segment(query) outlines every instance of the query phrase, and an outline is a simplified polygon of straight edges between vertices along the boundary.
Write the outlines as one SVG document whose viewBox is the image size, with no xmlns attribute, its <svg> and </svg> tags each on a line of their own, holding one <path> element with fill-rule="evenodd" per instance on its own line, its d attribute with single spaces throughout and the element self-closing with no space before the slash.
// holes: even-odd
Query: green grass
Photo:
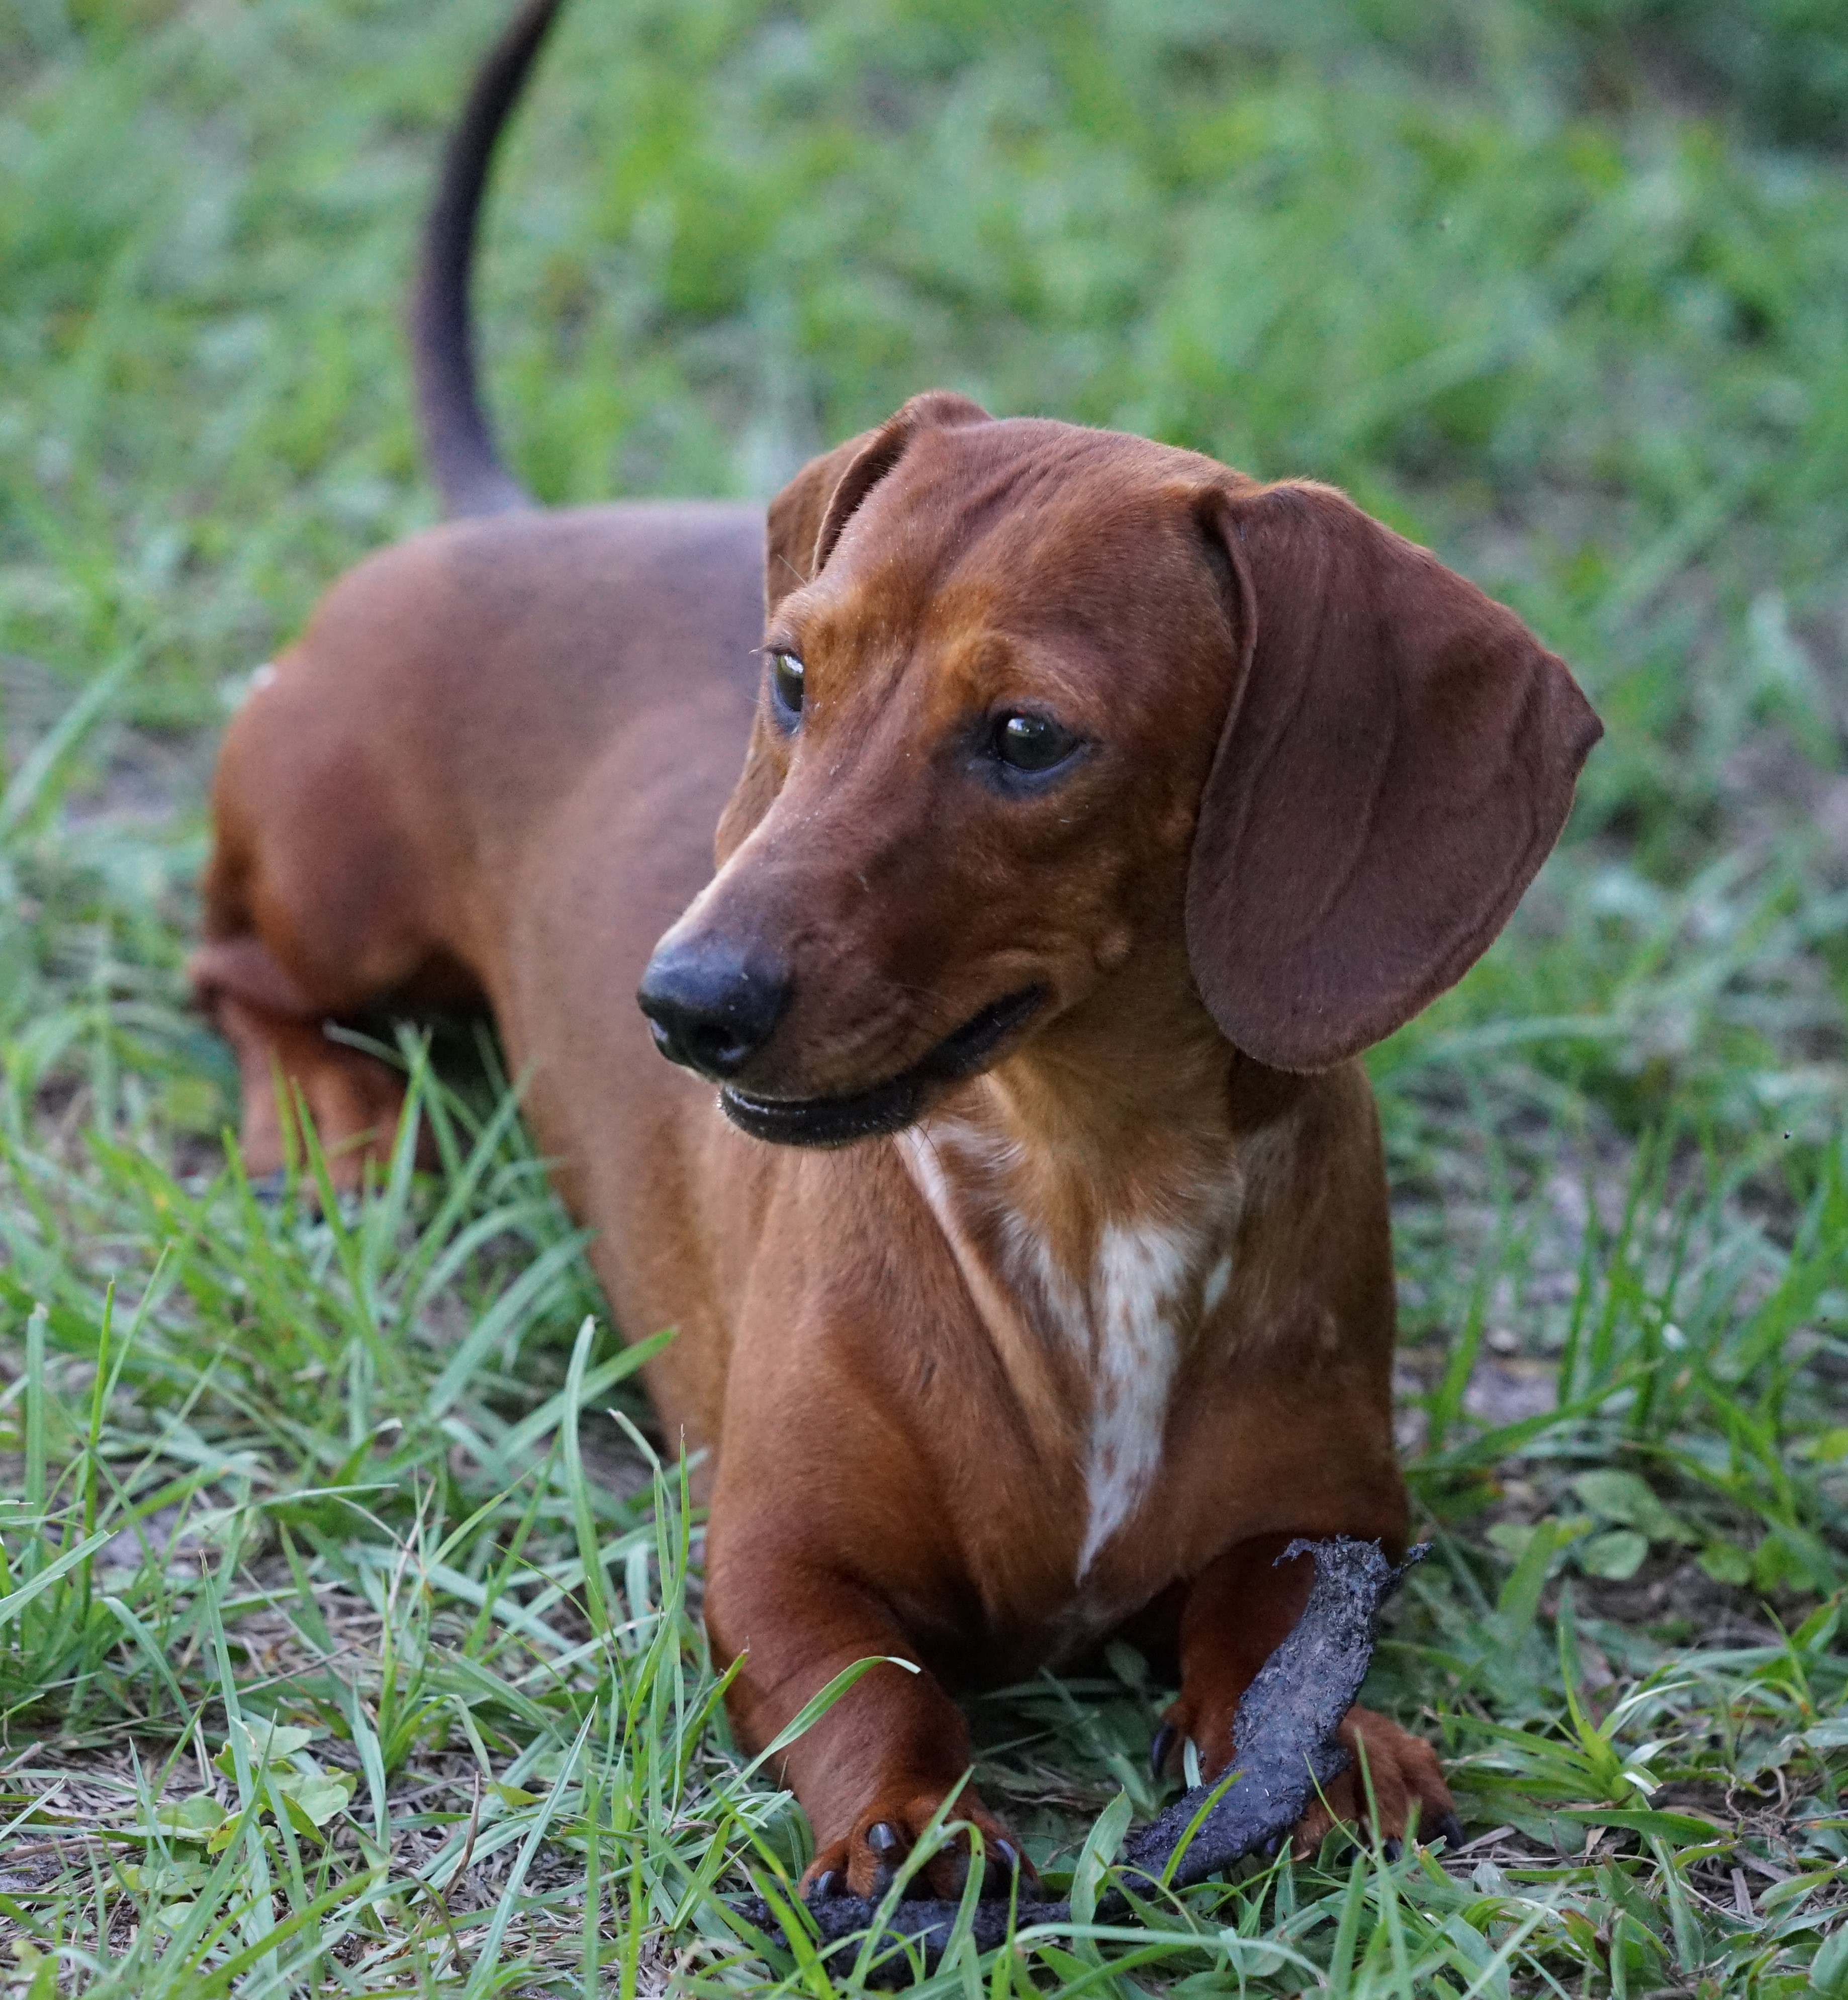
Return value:
<svg viewBox="0 0 1848 2000">
<path fill-rule="evenodd" d="M 1513 602 L 1578 670 L 1609 723 L 1565 844 L 1485 964 L 1375 1058 L 1394 1176 L 1404 1313 L 1403 1421 L 1414 1495 L 1435 1547 L 1391 1616 L 1371 1693 L 1443 1745 L 1474 1846 L 1245 1871 L 1148 1910 L 1145 1929 L 953 1957 L 943 1993 L 1848 1994 L 1848 19 L 1822 0 L 1492 0 L 1468 6 L 867 0 L 781 12 L 734 0 L 574 0 L 504 163 L 484 268 L 484 345 L 512 458 L 546 498 L 769 491 L 804 457 L 931 385 L 1199 446 L 1258 474 L 1329 477 Z M 182 1001 L 210 741 L 227 699 L 351 559 L 431 517 L 416 467 L 396 313 L 433 145 L 500 9 L 380 0 L 16 0 L 0 32 L 0 1983 L 15 1995 L 851 1991 L 789 1942 L 740 1937 L 724 1899 L 801 1865 L 800 1815 L 730 1748 L 695 1616 L 700 1525 L 647 1449 L 622 1348 L 484 1051 L 440 1068 L 403 1045 L 446 1169 L 418 1176 L 404 1154 L 363 1203 L 259 1202 L 221 1150 L 235 1072 Z M 983 1782 L 1056 1882 L 1095 1883 L 1124 1821 L 1156 1805 L 1142 1755 L 1162 1691 L 1121 1648 L 1091 1679 L 1040 1682 L 975 1705 Z"/>
</svg>

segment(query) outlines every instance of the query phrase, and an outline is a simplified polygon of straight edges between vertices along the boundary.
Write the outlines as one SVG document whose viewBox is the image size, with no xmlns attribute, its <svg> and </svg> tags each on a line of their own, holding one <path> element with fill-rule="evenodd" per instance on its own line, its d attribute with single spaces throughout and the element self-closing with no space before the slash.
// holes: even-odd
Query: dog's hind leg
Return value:
<svg viewBox="0 0 1848 2000">
<path fill-rule="evenodd" d="M 231 1046 L 239 1067 L 242 1103 L 240 1150 L 246 1172 L 256 1180 L 275 1175 L 303 1152 L 299 1120 L 304 1109 L 314 1127 L 334 1186 L 346 1191 L 360 1185 L 366 1162 L 389 1155 L 405 1102 L 402 1078 L 385 1062 L 328 1035 L 326 1009 L 317 1008 L 277 963 L 259 937 L 248 935 L 204 946 L 193 957 L 189 970 L 200 1003 Z"/>
<path fill-rule="evenodd" d="M 301 1113 L 311 1119 L 337 1189 L 359 1187 L 368 1162 L 390 1155 L 404 1106 L 404 1082 L 393 1067 L 326 1033 L 330 1024 L 354 1022 L 398 1005 L 448 998 L 427 978 L 434 953 L 415 849 L 340 702 L 318 685 L 312 656 L 299 653 L 234 717 L 221 757 L 214 792 L 214 849 L 204 880 L 206 939 L 188 967 L 196 1002 L 236 1051 L 242 1089 L 243 1161 L 253 1178 L 275 1174 L 300 1152 Z M 453 997 L 464 997 L 467 981 L 450 981 Z"/>
</svg>

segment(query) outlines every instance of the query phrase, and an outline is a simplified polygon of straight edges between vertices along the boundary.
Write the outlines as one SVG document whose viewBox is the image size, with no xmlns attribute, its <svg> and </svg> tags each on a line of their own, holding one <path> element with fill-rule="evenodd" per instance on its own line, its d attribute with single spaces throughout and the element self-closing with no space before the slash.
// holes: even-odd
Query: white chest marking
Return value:
<svg viewBox="0 0 1848 2000">
<path fill-rule="evenodd" d="M 1030 1218 L 990 1195 L 975 1199 L 998 1228 L 992 1266 L 977 1255 L 931 1139 L 915 1131 L 905 1134 L 903 1157 L 972 1283 L 985 1290 L 996 1277 L 1013 1296 L 1015 1311 L 1073 1350 L 1089 1380 L 1091 1408 L 1084 1469 L 1088 1517 L 1076 1569 L 1081 1581 L 1101 1548 L 1142 1503 L 1159 1467 L 1183 1319 L 1189 1318 L 1204 1233 L 1200 1225 L 1106 1224 L 1088 1274 L 1070 1273 Z M 1220 1258 L 1204 1278 L 1199 1301 L 1209 1313 L 1223 1297 L 1232 1275 L 1230 1254 Z M 936 1141 L 968 1157 L 960 1129 L 945 1124 L 935 1133 Z"/>
<path fill-rule="evenodd" d="M 1078 1562 L 1078 1575 L 1084 1576 L 1099 1550 L 1141 1504 L 1158 1467 L 1178 1352 L 1176 1319 L 1193 1246 L 1192 1231 L 1111 1224 L 1102 1232 L 1089 1286 L 1092 1408 L 1086 1476 L 1089 1519 Z"/>
</svg>

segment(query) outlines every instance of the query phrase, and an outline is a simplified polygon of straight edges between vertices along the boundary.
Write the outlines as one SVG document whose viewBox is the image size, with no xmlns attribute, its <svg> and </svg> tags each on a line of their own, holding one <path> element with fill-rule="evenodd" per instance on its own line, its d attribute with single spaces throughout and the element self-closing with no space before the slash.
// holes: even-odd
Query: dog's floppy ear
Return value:
<svg viewBox="0 0 1848 2000">
<path fill-rule="evenodd" d="M 811 580 L 816 566 L 815 553 L 823 516 L 843 474 L 881 432 L 867 430 L 807 463 L 769 504 L 766 526 L 766 613 L 773 612 L 783 598 Z"/>
<path fill-rule="evenodd" d="M 767 518 L 766 585 L 766 613 L 773 613 L 783 599 L 813 579 L 832 551 L 847 520 L 875 484 L 891 471 L 919 432 L 991 420 L 980 406 L 954 392 L 938 391 L 915 396 L 879 429 L 861 434 L 808 463 L 771 502 Z M 721 867 L 769 811 L 782 782 L 782 760 L 760 719 L 753 733 L 744 770 L 716 831 L 715 856 Z"/>
<path fill-rule="evenodd" d="M 1497 934 L 1564 825 L 1578 771 L 1602 727 L 1568 671 L 1511 613 L 1326 487 L 1293 484 L 1245 492 L 1214 490 L 1201 500 L 1203 524 L 1231 558 L 1237 663 L 1231 705 L 1204 793 L 1191 858 L 1185 915 L 1190 964 L 1206 1003 L 1228 1040 L 1269 1066 L 1305 1072 L 1335 1065 L 1391 1033 L 1461 976 Z"/>
<path fill-rule="evenodd" d="M 783 596 L 811 580 L 832 551 L 846 521 L 875 484 L 894 467 L 913 437 L 922 429 L 989 421 L 986 411 L 954 392 L 936 390 L 912 398 L 883 425 L 859 435 L 808 463 L 771 502 L 768 510 L 766 585 L 766 611 L 773 611 Z"/>
<path fill-rule="evenodd" d="M 952 429 L 992 421 L 988 412 L 971 400 L 951 391 L 926 391 L 909 399 L 887 422 L 866 439 L 860 452 L 844 469 L 822 519 L 815 547 L 812 574 L 819 572 L 833 551 L 846 524 L 876 484 L 891 474 L 915 437 L 926 430 Z"/>
</svg>

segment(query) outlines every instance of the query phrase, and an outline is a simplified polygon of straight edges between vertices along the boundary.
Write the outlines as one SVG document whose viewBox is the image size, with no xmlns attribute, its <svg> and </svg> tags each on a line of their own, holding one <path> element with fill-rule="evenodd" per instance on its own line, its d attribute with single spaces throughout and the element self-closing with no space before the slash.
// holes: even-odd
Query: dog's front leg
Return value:
<svg viewBox="0 0 1848 2000">
<path fill-rule="evenodd" d="M 1244 1690 L 1301 1616 L 1313 1581 L 1313 1564 L 1304 1557 L 1280 1564 L 1277 1558 L 1294 1536 L 1280 1534 L 1252 1539 L 1225 1552 L 1190 1585 L 1183 1611 L 1180 1635 L 1181 1693 L 1165 1717 L 1151 1754 L 1158 1769 L 1179 1762 L 1182 1743 L 1194 1742 L 1203 1776 L 1211 1780 L 1235 1762 L 1234 1719 Z M 1293 1852 L 1307 1859 L 1336 1821 L 1354 1824 L 1375 1819 L 1381 1839 L 1397 1844 L 1417 1825 L 1429 1839 L 1442 1832 L 1455 1845 L 1461 1832 L 1436 1756 L 1429 1744 L 1377 1712 L 1357 1705 L 1350 1709 L 1339 1734 L 1351 1759 L 1347 1769 L 1310 1806 L 1294 1832 Z M 1376 1811 L 1370 1814 L 1358 1763 L 1364 1756 Z"/>
<path fill-rule="evenodd" d="M 835 1676 L 860 1660 L 878 1659 L 822 1717 L 780 1754 L 780 1776 L 795 1793 L 814 1829 L 815 1855 L 803 1880 L 805 1893 L 880 1894 L 934 1814 L 954 1795 L 948 1817 L 980 1828 L 988 1862 L 987 1894 L 1004 1894 L 1019 1851 L 965 1780 L 972 1758 L 964 1717 L 936 1677 L 922 1666 L 898 1617 L 872 1589 L 809 1556 L 763 1549 L 759 1535 L 749 1534 L 728 1561 L 721 1505 L 714 1504 L 713 1563 L 705 1609 L 715 1654 L 724 1661 L 745 1655 L 727 1703 L 735 1735 L 752 1751 L 769 1744 Z M 912 1894 L 951 1898 L 960 1894 L 969 1863 L 966 1838 L 940 1852 L 912 1878 Z M 1025 1884 L 1033 1884 L 1033 1870 L 1022 1860 Z"/>
</svg>

